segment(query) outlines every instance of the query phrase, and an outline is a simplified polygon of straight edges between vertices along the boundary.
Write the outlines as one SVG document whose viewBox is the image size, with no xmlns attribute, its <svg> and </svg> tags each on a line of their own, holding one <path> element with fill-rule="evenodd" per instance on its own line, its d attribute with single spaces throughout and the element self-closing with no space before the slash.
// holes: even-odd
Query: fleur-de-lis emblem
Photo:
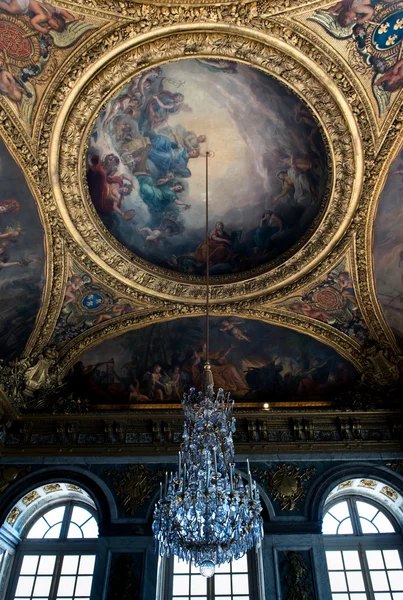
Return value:
<svg viewBox="0 0 403 600">
<path fill-rule="evenodd" d="M 398 35 L 396 34 L 389 36 L 386 42 L 386 46 L 392 46 L 396 41 L 398 37 Z"/>
<path fill-rule="evenodd" d="M 93 305 L 95 304 L 91 301 L 92 302 L 88 302 L 87 305 L 89 307 L 95 306 Z"/>
<path fill-rule="evenodd" d="M 88 296 L 88 299 L 91 300 L 94 298 L 94 295 L 92 294 Z"/>
<path fill-rule="evenodd" d="M 379 27 L 379 34 L 381 35 L 387 32 L 390 26 L 390 23 L 388 22 L 384 23 L 382 23 Z"/>
<path fill-rule="evenodd" d="M 102 303 L 102 301 L 99 297 L 96 301 L 96 305 L 97 303 L 98 305 Z"/>
<path fill-rule="evenodd" d="M 399 19 L 398 19 L 395 24 L 393 29 L 396 30 L 398 30 L 403 29 L 403 18 Z"/>
</svg>

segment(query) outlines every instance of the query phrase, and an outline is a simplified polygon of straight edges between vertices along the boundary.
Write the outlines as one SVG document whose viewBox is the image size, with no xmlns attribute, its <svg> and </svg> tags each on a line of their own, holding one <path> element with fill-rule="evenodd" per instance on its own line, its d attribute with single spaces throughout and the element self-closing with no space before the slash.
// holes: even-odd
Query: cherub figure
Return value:
<svg viewBox="0 0 403 600">
<path fill-rule="evenodd" d="M 389 92 L 393 92 L 403 87 L 403 58 L 399 60 L 378 79 L 374 84 L 378 86 L 383 86 L 384 89 Z"/>
<path fill-rule="evenodd" d="M 369 21 L 373 17 L 375 10 L 372 5 L 370 0 L 343 0 L 327 10 L 331 14 L 338 14 L 338 20 L 341 27 L 346 27 L 350 25 L 355 21 L 359 24 Z"/>
<path fill-rule="evenodd" d="M 165 240 L 170 237 L 180 234 L 182 230 L 176 221 L 165 216 L 157 228 L 153 230 L 148 227 L 137 228 L 137 231 L 142 234 L 146 236 L 145 241 L 145 247 L 158 246 L 160 242 Z"/>
<path fill-rule="evenodd" d="M 0 68 L 0 95 L 5 95 L 8 99 L 17 103 L 21 101 L 25 92 L 25 91 L 12 74 L 8 71 L 1 67 Z"/>
<path fill-rule="evenodd" d="M 228 319 L 221 320 L 221 327 L 219 327 L 219 331 L 225 331 L 232 336 L 238 340 L 242 341 L 246 341 L 250 343 L 252 340 L 245 335 L 240 328 L 236 327 L 244 322 L 242 321 L 236 321 Z"/>
<path fill-rule="evenodd" d="M 63 303 L 63 308 L 67 306 L 67 305 L 75 300 L 76 293 L 83 285 L 91 283 L 92 281 L 90 276 L 86 274 L 80 275 L 73 274 L 67 281 L 65 295 Z"/>
<path fill-rule="evenodd" d="M 32 28 L 40 33 L 47 34 L 50 30 L 54 30 L 58 32 L 63 32 L 66 27 L 66 23 L 70 21 L 75 21 L 76 19 L 71 13 L 64 9 L 55 7 L 47 2 L 41 2 L 37 0 L 0 0 L 0 10 L 11 15 L 23 15 L 28 14 Z"/>
</svg>

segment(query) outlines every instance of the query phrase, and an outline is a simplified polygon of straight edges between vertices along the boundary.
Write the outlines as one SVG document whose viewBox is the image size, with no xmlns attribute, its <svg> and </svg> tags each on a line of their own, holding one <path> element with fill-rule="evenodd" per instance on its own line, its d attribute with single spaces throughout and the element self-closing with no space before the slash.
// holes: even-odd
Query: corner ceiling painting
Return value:
<svg viewBox="0 0 403 600">
<path fill-rule="evenodd" d="M 380 196 L 377 214 L 374 227 L 374 266 L 377 291 L 387 322 L 394 332 L 399 345 L 403 350 L 403 212 L 403 150 L 391 166 L 385 185 Z"/>
<path fill-rule="evenodd" d="M 100 217 L 111 234 L 135 254 L 152 263 L 176 271 L 192 274 L 205 274 L 206 250 L 204 229 L 205 197 L 206 192 L 205 155 L 209 150 L 210 236 L 211 275 L 240 272 L 278 257 L 304 236 L 321 208 L 327 181 L 326 153 L 317 122 L 308 108 L 284 86 L 271 77 L 251 67 L 231 61 L 200 58 L 168 63 L 145 72 L 133 79 L 110 100 L 97 120 L 92 133 L 88 154 L 88 182 L 91 197 Z"/>
<path fill-rule="evenodd" d="M 9 359 L 22 352 L 35 324 L 35 319 L 40 306 L 44 281 L 44 234 L 34 200 L 21 171 L 5 147 L 4 143 L 0 139 L 0 358 Z"/>
<path fill-rule="evenodd" d="M 238 402 L 247 403 L 274 401 L 303 401 L 308 403 L 326 398 L 328 402 L 356 379 L 355 369 L 331 348 L 307 336 L 294 331 L 253 320 L 233 317 L 213 317 L 210 322 L 210 359 L 215 385 L 229 391 Z M 182 319 L 156 324 L 124 334 L 118 338 L 106 341 L 84 354 L 67 376 L 67 388 L 77 397 L 85 396 L 98 408 L 126 408 L 130 405 L 150 404 L 155 406 L 181 402 L 182 394 L 191 387 L 200 388 L 205 358 L 205 318 L 199 317 Z"/>
</svg>

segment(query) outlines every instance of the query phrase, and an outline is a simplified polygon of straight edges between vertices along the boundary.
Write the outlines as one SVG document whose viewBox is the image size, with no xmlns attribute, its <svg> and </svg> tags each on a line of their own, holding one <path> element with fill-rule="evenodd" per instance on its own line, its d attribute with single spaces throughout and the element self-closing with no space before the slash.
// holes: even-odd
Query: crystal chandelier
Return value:
<svg viewBox="0 0 403 600">
<path fill-rule="evenodd" d="M 235 473 L 233 435 L 235 428 L 235 419 L 232 415 L 234 401 L 220 388 L 216 395 L 213 390 L 213 377 L 208 359 L 209 353 L 209 241 L 208 218 L 208 161 L 212 154 L 208 152 L 206 158 L 206 246 L 207 250 L 206 273 L 206 361 L 203 373 L 202 390 L 198 392 L 193 388 L 183 397 L 182 404 L 185 418 L 183 440 L 179 454 L 178 470 L 168 478 L 167 472 L 164 486 L 160 483 L 160 497 L 155 507 L 152 529 L 159 554 L 168 558 L 173 555 L 200 568 L 200 573 L 207 578 L 214 574 L 215 566 L 240 558 L 250 549 L 260 545 L 263 535 L 262 509 L 258 489 L 253 479 L 247 461 L 248 483 L 244 485 L 242 477 Z"/>
</svg>

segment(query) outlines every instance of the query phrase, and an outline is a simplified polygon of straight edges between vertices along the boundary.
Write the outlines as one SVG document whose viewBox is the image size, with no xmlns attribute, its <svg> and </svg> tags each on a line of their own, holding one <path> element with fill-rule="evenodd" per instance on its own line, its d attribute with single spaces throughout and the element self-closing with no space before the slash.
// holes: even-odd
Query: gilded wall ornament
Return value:
<svg viewBox="0 0 403 600">
<path fill-rule="evenodd" d="M 16 507 L 14 507 L 10 512 L 7 517 L 7 523 L 10 525 L 14 525 L 18 517 L 21 513 L 21 511 Z"/>
<path fill-rule="evenodd" d="M 155 485 L 163 473 L 161 472 L 154 474 L 147 469 L 144 465 L 139 464 L 128 467 L 127 471 L 107 471 L 106 474 L 111 477 L 114 490 L 126 511 L 131 515 L 134 516 L 138 509 L 142 508 L 151 495 Z"/>
<path fill-rule="evenodd" d="M 392 488 L 388 486 L 384 486 L 380 491 L 381 491 L 381 493 L 390 499 L 394 501 L 396 501 L 398 497 L 398 493 Z"/>
<path fill-rule="evenodd" d="M 30 492 L 23 498 L 23 503 L 26 505 L 28 505 L 35 501 L 38 497 L 39 499 L 39 493 L 35 490 L 34 490 Z"/>
<path fill-rule="evenodd" d="M 371 489 L 375 489 L 375 486 L 376 488 L 378 482 L 374 480 L 368 479 L 363 479 L 359 481 L 359 486 L 364 487 Z"/>
<path fill-rule="evenodd" d="M 253 472 L 270 494 L 273 500 L 279 502 L 281 510 L 292 511 L 296 509 L 296 504 L 305 497 L 307 491 L 303 486 L 304 482 L 308 481 L 316 472 L 316 468 L 307 468 L 302 470 L 298 467 L 294 467 L 288 464 L 283 464 L 280 466 L 276 467 L 274 471 L 264 471 L 260 468 L 254 468 Z"/>
</svg>

